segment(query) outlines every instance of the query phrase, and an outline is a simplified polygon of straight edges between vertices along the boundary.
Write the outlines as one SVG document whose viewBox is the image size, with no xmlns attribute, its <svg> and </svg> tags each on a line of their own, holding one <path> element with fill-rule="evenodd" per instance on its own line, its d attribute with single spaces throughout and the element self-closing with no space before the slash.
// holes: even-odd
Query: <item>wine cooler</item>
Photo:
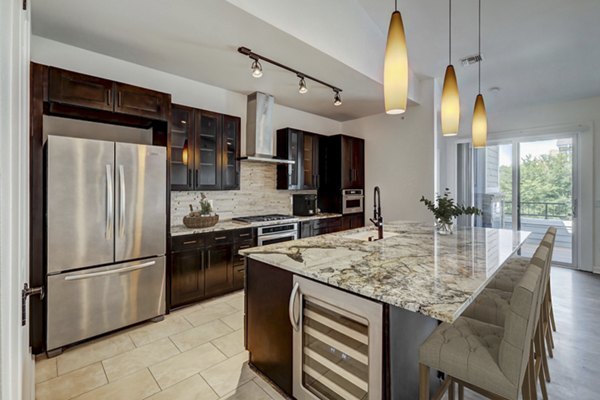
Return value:
<svg viewBox="0 0 600 400">
<path fill-rule="evenodd" d="M 309 280 L 298 276 L 294 276 L 294 286 L 290 297 L 289 308 L 290 321 L 294 329 L 293 340 L 293 396 L 299 400 L 381 400 L 382 388 L 382 309 L 381 304 Z"/>
</svg>

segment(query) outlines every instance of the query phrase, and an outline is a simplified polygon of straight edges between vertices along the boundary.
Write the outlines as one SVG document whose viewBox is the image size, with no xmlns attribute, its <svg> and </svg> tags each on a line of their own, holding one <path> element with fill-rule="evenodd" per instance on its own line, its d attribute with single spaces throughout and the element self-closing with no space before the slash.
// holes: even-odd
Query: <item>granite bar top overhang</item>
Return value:
<svg viewBox="0 0 600 400">
<path fill-rule="evenodd" d="M 438 235 L 432 226 L 419 223 L 393 222 L 386 225 L 384 230 L 398 234 L 383 240 L 371 242 L 346 237 L 355 233 L 373 229 L 364 228 L 248 249 L 240 251 L 242 255 L 351 292 L 411 311 L 420 313 L 445 322 L 453 322 L 485 287 L 509 257 L 515 253 L 529 235 L 529 232 L 487 228 L 460 228 L 452 235 Z"/>
</svg>

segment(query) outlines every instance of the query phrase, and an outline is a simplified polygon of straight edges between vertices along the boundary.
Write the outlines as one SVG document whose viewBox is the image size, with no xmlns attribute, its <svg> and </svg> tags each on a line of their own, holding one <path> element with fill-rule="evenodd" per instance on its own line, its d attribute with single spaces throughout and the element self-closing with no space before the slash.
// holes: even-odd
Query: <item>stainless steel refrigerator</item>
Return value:
<svg viewBox="0 0 600 400">
<path fill-rule="evenodd" d="M 66 345 L 135 323 L 163 315 L 165 311 L 166 196 L 166 149 L 162 147 L 56 136 L 48 136 L 47 148 L 47 351 L 57 353 Z"/>
</svg>

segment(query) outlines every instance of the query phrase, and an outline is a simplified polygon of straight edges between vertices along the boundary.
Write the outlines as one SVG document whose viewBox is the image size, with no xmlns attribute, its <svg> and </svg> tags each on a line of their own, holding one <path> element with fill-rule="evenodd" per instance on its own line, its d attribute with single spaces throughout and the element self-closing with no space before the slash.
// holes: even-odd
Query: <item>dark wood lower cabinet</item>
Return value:
<svg viewBox="0 0 600 400">
<path fill-rule="evenodd" d="M 342 230 L 347 230 L 360 228 L 365 226 L 364 221 L 364 213 L 357 213 L 359 214 L 354 214 L 344 215 L 342 218 Z"/>
<path fill-rule="evenodd" d="M 171 254 L 171 269 L 172 273 L 171 284 L 171 305 L 176 306 L 181 305 L 202 299 L 205 294 L 205 287 L 203 265 L 203 255 L 201 250 L 192 250 L 190 251 L 177 252 Z"/>
<path fill-rule="evenodd" d="M 287 394 L 292 397 L 292 330 L 288 314 L 288 303 L 292 288 L 293 276 L 290 272 L 253 260 L 247 261 L 245 297 L 246 305 L 246 342 L 249 353 L 249 362 Z"/>
<path fill-rule="evenodd" d="M 337 232 L 344 230 L 344 224 L 343 217 L 332 217 L 334 218 L 319 219 L 304 221 L 301 222 L 299 226 L 299 232 L 300 238 L 304 238 L 326 234 Z"/>
<path fill-rule="evenodd" d="M 229 243 L 212 247 L 205 251 L 205 263 L 204 274 L 205 284 L 205 296 L 211 296 L 227 292 L 233 290 L 233 246 Z"/>
</svg>

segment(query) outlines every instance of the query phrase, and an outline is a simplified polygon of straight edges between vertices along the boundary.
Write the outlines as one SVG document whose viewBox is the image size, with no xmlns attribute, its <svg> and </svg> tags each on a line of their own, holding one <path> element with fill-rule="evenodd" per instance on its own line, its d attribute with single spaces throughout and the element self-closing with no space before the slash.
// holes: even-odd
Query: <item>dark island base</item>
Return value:
<svg viewBox="0 0 600 400">
<path fill-rule="evenodd" d="M 249 364 L 263 376 L 267 378 L 284 393 L 292 399 L 292 376 L 293 368 L 292 359 L 293 333 L 288 314 L 288 305 L 292 288 L 293 274 L 288 271 L 247 258 L 246 269 L 245 302 L 245 343 L 249 354 Z M 384 400 L 413 400 L 418 398 L 419 377 L 418 348 L 437 326 L 438 321 L 426 316 L 385 304 L 383 304 L 383 346 L 382 391 Z M 440 382 L 435 371 L 430 371 L 430 389 L 432 394 L 439 387 Z"/>
</svg>

